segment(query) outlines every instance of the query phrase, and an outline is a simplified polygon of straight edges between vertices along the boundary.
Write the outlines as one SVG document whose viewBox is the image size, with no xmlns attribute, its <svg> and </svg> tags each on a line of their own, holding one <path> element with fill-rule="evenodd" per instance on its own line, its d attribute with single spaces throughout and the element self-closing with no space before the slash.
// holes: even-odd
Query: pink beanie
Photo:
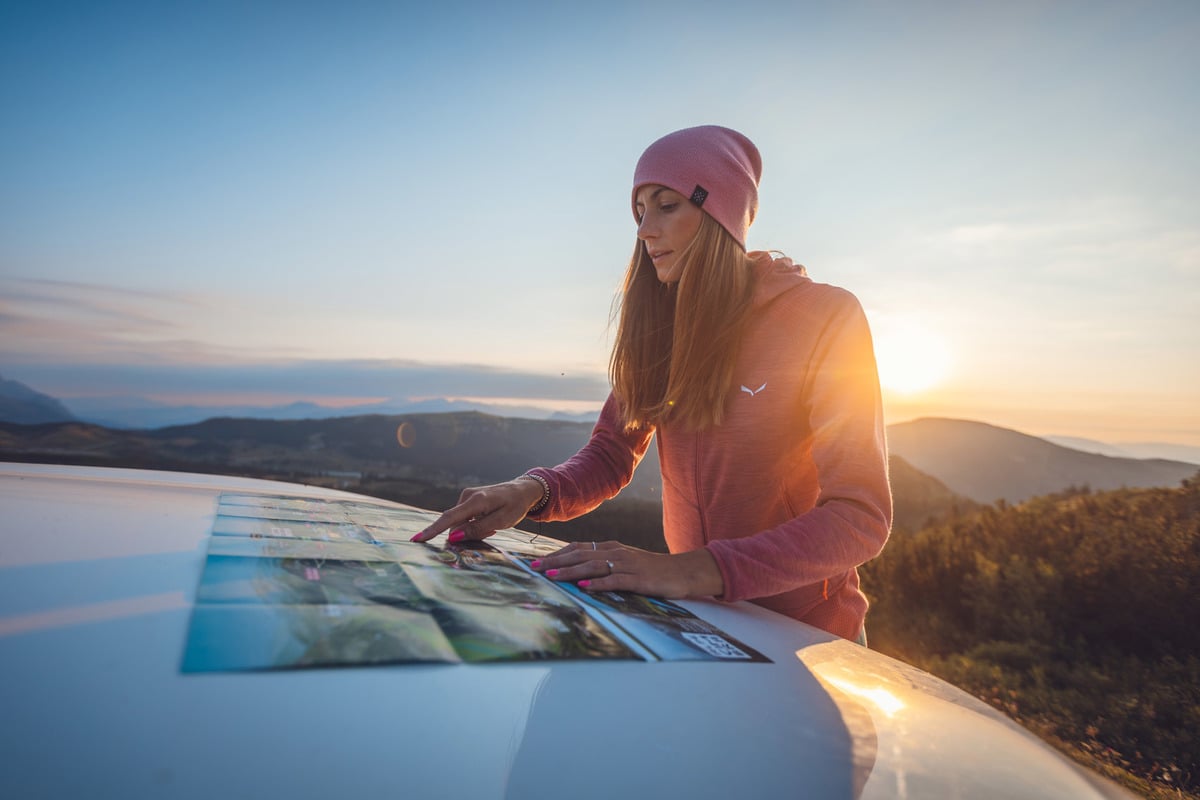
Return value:
<svg viewBox="0 0 1200 800">
<path fill-rule="evenodd" d="M 731 129 L 711 125 L 684 129 L 666 135 L 649 146 L 638 161 L 634 175 L 633 201 L 635 220 L 637 216 L 636 196 L 639 189 L 649 183 L 665 186 L 687 197 L 717 221 L 745 248 L 747 232 L 756 215 L 758 204 L 757 190 L 761 174 L 761 157 L 755 145 L 745 136 Z"/>
</svg>

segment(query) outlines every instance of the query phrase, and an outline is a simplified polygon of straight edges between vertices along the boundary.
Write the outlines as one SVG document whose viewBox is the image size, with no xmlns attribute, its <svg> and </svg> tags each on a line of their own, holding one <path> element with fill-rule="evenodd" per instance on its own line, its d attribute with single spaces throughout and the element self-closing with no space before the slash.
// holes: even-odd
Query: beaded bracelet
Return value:
<svg viewBox="0 0 1200 800">
<path fill-rule="evenodd" d="M 548 481 L 544 478 L 535 474 L 527 473 L 518 477 L 517 480 L 524 479 L 533 480 L 539 483 L 543 490 L 542 496 L 538 503 L 527 511 L 526 516 L 532 515 L 541 512 L 549 502 L 551 493 Z"/>
</svg>

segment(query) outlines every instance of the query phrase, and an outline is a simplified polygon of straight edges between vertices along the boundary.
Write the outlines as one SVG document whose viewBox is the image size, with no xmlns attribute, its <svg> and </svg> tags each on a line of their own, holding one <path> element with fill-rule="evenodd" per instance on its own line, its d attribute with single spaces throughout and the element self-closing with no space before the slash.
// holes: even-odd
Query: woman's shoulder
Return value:
<svg viewBox="0 0 1200 800">
<path fill-rule="evenodd" d="M 859 301 L 850 291 L 836 285 L 814 281 L 804 266 L 796 263 L 790 258 L 774 251 L 770 252 L 758 251 L 749 254 L 755 266 L 757 282 L 756 293 L 756 306 L 768 305 L 789 308 L 801 307 L 811 313 L 815 308 L 824 308 L 832 312 L 860 305 Z"/>
</svg>

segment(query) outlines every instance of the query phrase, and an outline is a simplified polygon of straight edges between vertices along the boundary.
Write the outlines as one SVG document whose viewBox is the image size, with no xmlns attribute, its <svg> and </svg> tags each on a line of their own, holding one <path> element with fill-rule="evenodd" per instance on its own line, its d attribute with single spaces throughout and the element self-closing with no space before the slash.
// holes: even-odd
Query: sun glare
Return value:
<svg viewBox="0 0 1200 800">
<path fill-rule="evenodd" d="M 875 347 L 881 385 L 886 390 L 901 394 L 913 394 L 933 388 L 945 378 L 950 364 L 949 350 L 945 339 L 922 325 L 906 321 L 881 324 L 875 334 Z"/>
</svg>

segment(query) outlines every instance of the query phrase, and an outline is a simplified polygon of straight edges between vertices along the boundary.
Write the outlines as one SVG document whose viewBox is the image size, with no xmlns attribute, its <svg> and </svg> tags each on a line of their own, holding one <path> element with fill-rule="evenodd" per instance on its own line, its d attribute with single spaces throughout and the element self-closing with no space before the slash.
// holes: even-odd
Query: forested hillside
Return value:
<svg viewBox="0 0 1200 800">
<path fill-rule="evenodd" d="M 894 536 L 883 556 L 863 568 L 863 585 L 874 602 L 868 621 L 872 647 L 927 669 L 988 700 L 1036 730 L 1156 782 L 1165 789 L 1200 792 L 1200 640 L 1194 629 L 1200 617 L 1200 479 L 1197 475 L 1178 488 L 1069 493 L 1039 498 L 1014 508 L 1001 503 L 970 515 L 959 515 L 910 535 Z"/>
</svg>

